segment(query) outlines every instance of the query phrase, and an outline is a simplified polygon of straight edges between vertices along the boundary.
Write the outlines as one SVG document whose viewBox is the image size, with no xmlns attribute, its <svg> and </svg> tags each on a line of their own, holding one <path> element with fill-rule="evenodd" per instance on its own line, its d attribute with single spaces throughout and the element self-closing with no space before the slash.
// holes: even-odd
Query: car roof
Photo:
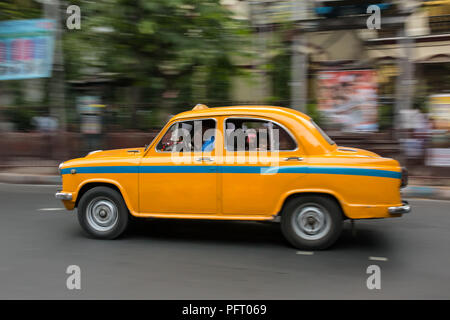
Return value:
<svg viewBox="0 0 450 320">
<path fill-rule="evenodd" d="M 230 116 L 239 115 L 264 115 L 268 116 L 276 114 L 281 115 L 293 117 L 300 117 L 306 120 L 310 120 L 310 117 L 294 109 L 283 107 L 275 106 L 271 106 L 253 105 L 251 106 L 238 106 L 216 107 L 210 108 L 208 107 L 203 109 L 186 111 L 178 114 L 173 117 L 173 120 L 177 120 L 185 118 L 201 117 L 210 116 L 221 116 L 226 115 Z"/>
</svg>

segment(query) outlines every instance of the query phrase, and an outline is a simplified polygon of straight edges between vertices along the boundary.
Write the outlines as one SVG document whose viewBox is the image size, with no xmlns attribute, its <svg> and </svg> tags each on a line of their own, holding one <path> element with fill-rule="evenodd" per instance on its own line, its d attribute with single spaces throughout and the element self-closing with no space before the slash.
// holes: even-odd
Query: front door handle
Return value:
<svg viewBox="0 0 450 320">
<path fill-rule="evenodd" d="M 303 157 L 287 157 L 283 159 L 285 160 L 283 161 L 303 161 Z"/>
<path fill-rule="evenodd" d="M 199 162 L 212 162 L 213 160 L 213 158 L 207 157 L 202 157 L 194 159 Z"/>
</svg>

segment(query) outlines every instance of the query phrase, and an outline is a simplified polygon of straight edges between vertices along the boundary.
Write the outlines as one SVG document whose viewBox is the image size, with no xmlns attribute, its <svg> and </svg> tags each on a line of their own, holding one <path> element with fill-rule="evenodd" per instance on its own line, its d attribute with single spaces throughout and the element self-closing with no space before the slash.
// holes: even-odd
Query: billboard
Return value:
<svg viewBox="0 0 450 320">
<path fill-rule="evenodd" d="M 35 19 L 33 20 L 13 20 L 0 22 L 0 80 L 30 79 L 37 78 L 50 77 L 52 68 L 53 58 L 55 21 L 47 19 Z"/>
<path fill-rule="evenodd" d="M 310 3 L 306 1 L 290 0 L 279 0 L 275 1 L 259 0 L 254 1 L 250 1 L 250 8 L 252 17 L 251 21 L 257 25 L 273 24 L 297 21 L 301 21 L 313 18 L 312 13 L 312 8 Z"/>
<path fill-rule="evenodd" d="M 80 115 L 81 124 L 80 129 L 83 134 L 97 134 L 95 135 L 101 134 L 102 130 L 102 110 L 105 106 L 101 104 L 101 98 L 97 96 L 78 96 L 77 99 L 77 108 Z"/>
<path fill-rule="evenodd" d="M 365 131 L 378 131 L 377 112 L 377 96 L 376 73 L 374 70 L 346 70 L 344 71 L 320 71 L 318 75 L 318 108 L 325 121 L 325 126 L 329 129 L 334 129 L 348 132 Z"/>
<path fill-rule="evenodd" d="M 438 94 L 430 96 L 429 104 L 429 116 L 431 123 L 432 130 L 430 147 L 427 152 L 426 164 L 430 166 L 441 166 L 450 167 L 450 94 Z"/>
</svg>

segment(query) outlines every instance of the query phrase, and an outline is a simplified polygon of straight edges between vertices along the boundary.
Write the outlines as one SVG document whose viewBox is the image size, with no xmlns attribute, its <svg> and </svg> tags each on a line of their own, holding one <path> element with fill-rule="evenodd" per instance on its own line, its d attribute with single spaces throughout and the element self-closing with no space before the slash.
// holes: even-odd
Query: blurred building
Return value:
<svg viewBox="0 0 450 320">
<path fill-rule="evenodd" d="M 450 57 L 450 1 L 428 1 L 418 6 L 408 18 L 406 22 L 405 35 L 400 35 L 393 30 L 385 29 L 377 30 L 372 37 L 369 37 L 365 42 L 369 58 L 373 60 L 379 66 L 381 78 L 383 85 L 389 85 L 393 83 L 389 80 L 398 73 L 395 61 L 401 59 L 410 59 L 414 65 L 414 86 L 419 89 L 418 94 L 427 95 L 450 91 L 450 82 L 448 76 Z M 401 42 L 403 36 L 410 39 L 410 43 L 411 49 L 408 55 Z M 389 87 L 385 89 L 389 92 Z"/>
<path fill-rule="evenodd" d="M 417 98 L 450 91 L 450 80 L 448 76 L 450 57 L 450 1 L 397 1 L 393 0 L 365 1 L 356 0 L 332 1 L 298 1 L 294 0 L 278 1 L 261 0 L 257 1 L 222 0 L 223 4 L 235 12 L 238 19 L 249 19 L 253 28 L 253 41 L 249 45 L 255 50 L 257 59 L 236 62 L 251 72 L 254 77 L 235 79 L 233 100 L 244 101 L 251 97 L 262 102 L 268 102 L 272 99 L 285 105 L 292 105 L 292 98 L 290 94 L 279 97 L 272 77 L 276 72 L 264 70 L 265 63 L 274 62 L 278 56 L 287 55 L 283 67 L 285 72 L 294 72 L 300 68 L 305 68 L 306 93 L 309 101 L 315 101 L 319 98 L 317 90 L 317 76 L 319 71 L 371 69 L 376 71 L 377 79 L 377 90 L 381 101 L 391 104 L 408 94 L 412 95 L 408 108 L 412 106 Z M 381 28 L 369 30 L 365 24 L 368 17 L 366 10 L 370 4 L 377 4 L 381 9 Z M 295 65 L 292 56 L 296 52 L 304 55 L 304 65 Z M 295 32 L 302 34 L 301 45 L 293 46 Z M 410 91 L 402 92 L 402 84 L 408 83 Z M 286 85 L 291 87 L 296 85 L 291 77 Z"/>
<path fill-rule="evenodd" d="M 417 149 L 407 153 L 420 156 L 423 162 L 430 132 L 426 121 L 434 115 L 421 116 L 432 108 L 439 110 L 439 120 L 448 109 L 442 102 L 448 100 L 446 95 L 450 90 L 450 1 L 370 0 L 298 1 L 294 0 L 278 1 L 263 0 L 247 1 L 229 0 L 222 2 L 241 18 L 247 18 L 252 26 L 254 40 L 249 45 L 256 54 L 256 59 L 237 62 L 240 66 L 249 70 L 252 76 L 235 79 L 232 100 L 245 102 L 251 96 L 253 103 L 270 103 L 293 107 L 310 113 L 317 109 L 328 109 L 332 119 L 338 120 L 333 124 L 321 122 L 342 143 L 355 143 L 356 135 L 344 136 L 341 131 L 358 129 L 392 132 L 386 136 L 374 135 L 361 137 L 361 146 L 373 137 L 382 144 L 381 154 L 400 152 L 399 141 Z M 369 29 L 367 25 L 367 7 L 374 4 L 380 8 L 381 22 L 379 29 Z M 439 163 L 444 163 L 447 152 L 439 155 Z M 441 148 L 446 138 L 441 135 L 438 140 Z M 429 103 L 437 100 L 436 94 L 439 98 L 438 108 Z M 345 121 L 350 124 L 360 121 L 358 126 L 347 126 Z M 376 145 L 367 148 L 377 151 Z M 365 101 L 358 106 L 356 100 Z M 352 99 L 358 96 L 362 99 Z"/>
</svg>

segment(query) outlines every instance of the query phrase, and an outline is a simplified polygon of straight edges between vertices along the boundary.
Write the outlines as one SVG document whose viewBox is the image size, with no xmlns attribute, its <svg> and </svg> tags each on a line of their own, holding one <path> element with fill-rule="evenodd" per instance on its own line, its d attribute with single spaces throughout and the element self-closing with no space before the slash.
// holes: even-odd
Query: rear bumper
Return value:
<svg viewBox="0 0 450 320">
<path fill-rule="evenodd" d="M 411 210 L 411 208 L 408 202 L 404 200 L 402 206 L 398 206 L 388 207 L 388 212 L 391 214 L 402 214 L 409 213 Z"/>
<path fill-rule="evenodd" d="M 55 194 L 55 198 L 59 200 L 72 200 L 72 193 L 58 192 Z"/>
</svg>

